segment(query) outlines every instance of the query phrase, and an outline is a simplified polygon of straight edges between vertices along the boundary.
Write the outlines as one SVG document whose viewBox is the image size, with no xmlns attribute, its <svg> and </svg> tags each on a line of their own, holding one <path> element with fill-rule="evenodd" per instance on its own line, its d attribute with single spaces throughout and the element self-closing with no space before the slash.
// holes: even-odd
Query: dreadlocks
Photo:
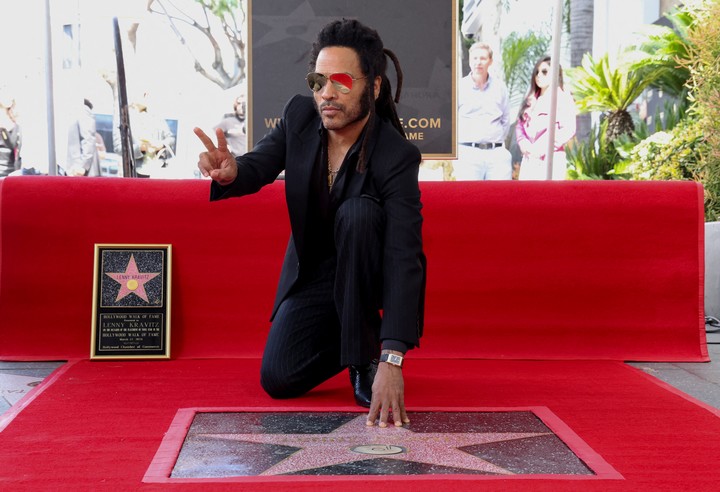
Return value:
<svg viewBox="0 0 720 492">
<path fill-rule="evenodd" d="M 319 53 L 323 49 L 329 47 L 345 47 L 353 49 L 358 55 L 362 72 L 370 81 L 379 75 L 381 79 L 380 91 L 377 99 L 373 101 L 374 94 L 369 83 L 370 89 L 365 91 L 364 96 L 369 99 L 370 116 L 361 147 L 357 167 L 357 171 L 364 172 L 366 165 L 366 147 L 368 139 L 374 129 L 374 119 L 375 114 L 389 121 L 401 135 L 405 136 L 395 104 L 399 102 L 403 78 L 398 59 L 393 52 L 385 48 L 377 31 L 366 26 L 356 20 L 342 19 L 330 23 L 323 28 L 312 48 L 310 64 L 310 70 L 314 71 Z M 392 60 L 397 76 L 397 89 L 393 100 L 391 85 L 386 73 L 387 65 L 386 55 Z"/>
</svg>

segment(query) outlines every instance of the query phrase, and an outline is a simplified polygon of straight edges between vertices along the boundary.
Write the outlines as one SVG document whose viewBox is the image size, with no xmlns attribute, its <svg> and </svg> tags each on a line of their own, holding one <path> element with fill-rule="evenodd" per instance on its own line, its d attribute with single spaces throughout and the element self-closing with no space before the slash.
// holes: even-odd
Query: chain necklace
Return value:
<svg viewBox="0 0 720 492">
<path fill-rule="evenodd" d="M 330 156 L 331 150 L 330 146 L 330 142 L 328 140 L 327 147 L 327 166 L 328 174 L 327 178 L 328 184 L 328 189 L 331 190 L 335 182 L 340 169 L 340 167 L 334 171 L 332 168 Z"/>
<path fill-rule="evenodd" d="M 334 171 L 332 169 L 329 163 L 328 166 L 328 189 L 331 190 L 334 184 L 336 178 L 339 171 L 339 169 Z"/>
</svg>

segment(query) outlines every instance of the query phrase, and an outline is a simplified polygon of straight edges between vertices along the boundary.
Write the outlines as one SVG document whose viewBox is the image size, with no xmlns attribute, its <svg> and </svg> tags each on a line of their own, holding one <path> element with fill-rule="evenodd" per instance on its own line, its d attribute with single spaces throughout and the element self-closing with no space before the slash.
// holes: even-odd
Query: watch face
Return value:
<svg viewBox="0 0 720 492">
<path fill-rule="evenodd" d="M 401 367 L 403 362 L 403 357 L 400 356 L 395 354 L 383 354 L 381 358 L 381 362 L 382 361 Z"/>
</svg>

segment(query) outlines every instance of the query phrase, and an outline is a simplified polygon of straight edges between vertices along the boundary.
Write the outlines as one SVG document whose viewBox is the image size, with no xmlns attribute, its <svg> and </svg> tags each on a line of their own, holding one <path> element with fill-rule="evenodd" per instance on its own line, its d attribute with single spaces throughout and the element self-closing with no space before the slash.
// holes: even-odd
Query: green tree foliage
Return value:
<svg viewBox="0 0 720 492">
<path fill-rule="evenodd" d="M 581 112 L 598 111 L 607 113 L 607 140 L 612 142 L 622 135 L 632 135 L 634 128 L 634 122 L 628 110 L 630 106 L 659 75 L 659 69 L 634 70 L 621 57 L 617 63 L 611 65 L 607 54 L 596 60 L 589 54 L 585 54 L 581 67 L 571 68 L 566 71 L 572 83 L 572 91 L 575 97 L 578 108 Z"/>
<path fill-rule="evenodd" d="M 632 65 L 638 72 L 657 69 L 659 74 L 654 84 L 677 96 L 679 103 L 675 110 L 664 109 L 663 128 L 641 128 L 628 139 L 621 139 L 616 148 L 625 160 L 617 165 L 613 171 L 627 173 L 634 179 L 688 179 L 703 183 L 706 221 L 720 220 L 720 62 L 720 3 L 713 0 L 692 1 L 668 15 L 675 27 L 675 32 L 654 29 L 640 46 L 646 55 Z"/>
<path fill-rule="evenodd" d="M 688 178 L 693 176 L 692 166 L 688 162 L 688 153 L 678 139 L 687 138 L 690 148 L 697 142 L 692 131 L 675 127 L 688 124 L 688 99 L 680 99 L 676 102 L 667 101 L 664 107 L 656 110 L 651 126 L 643 120 L 637 124 L 632 134 L 623 134 L 611 143 L 606 136 L 607 119 L 603 119 L 600 125 L 593 127 L 586 141 L 575 142 L 566 149 L 570 171 L 569 175 L 571 179 L 674 179 L 667 176 L 684 176 Z M 678 151 L 682 147 L 683 152 L 673 155 L 671 150 L 667 155 L 678 160 L 674 162 L 664 161 L 655 157 L 665 153 L 660 151 L 660 146 L 672 144 Z M 668 165 L 667 169 L 656 173 L 651 171 L 651 166 L 660 164 Z M 648 140 L 648 147 L 641 151 L 642 146 Z M 678 168 L 670 172 L 671 167 Z"/>
<path fill-rule="evenodd" d="M 615 179 L 612 172 L 619 159 L 618 152 L 612 143 L 608 141 L 607 132 L 608 120 L 604 119 L 600 125 L 593 126 L 586 140 L 581 142 L 576 141 L 566 146 L 566 154 L 568 162 L 568 178 L 578 180 L 592 180 Z"/>
<path fill-rule="evenodd" d="M 720 220 L 720 1 L 706 0 L 699 3 L 697 10 L 696 20 L 691 26 L 688 37 L 691 42 L 689 59 L 687 66 L 690 72 L 690 91 L 694 114 L 698 117 L 702 135 L 706 144 L 703 157 L 697 164 L 696 175 L 698 180 L 704 184 L 706 220 Z"/>
<path fill-rule="evenodd" d="M 216 17 L 222 17 L 226 15 L 232 15 L 236 10 L 240 8 L 240 4 L 239 0 L 194 0 L 198 3 L 204 6 L 213 13 Z"/>
<path fill-rule="evenodd" d="M 549 35 L 530 31 L 525 34 L 514 32 L 505 38 L 502 48 L 502 56 L 504 76 L 510 98 L 511 106 L 518 107 L 530 85 L 533 69 L 536 62 L 548 52 L 551 40 Z"/>
<path fill-rule="evenodd" d="M 628 169 L 634 179 L 675 180 L 699 180 L 702 166 L 703 155 L 707 150 L 707 144 L 703 141 L 702 128 L 698 121 L 694 119 L 686 119 L 670 130 L 657 132 L 635 145 L 630 152 L 629 161 L 632 165 Z"/>
<path fill-rule="evenodd" d="M 632 65 L 633 70 L 637 70 L 641 73 L 659 71 L 652 85 L 676 97 L 686 97 L 686 84 L 690 77 L 690 71 L 687 65 L 690 54 L 691 41 L 688 37 L 691 27 L 695 20 L 695 14 L 690 7 L 685 6 L 671 11 L 665 16 L 671 23 L 673 27 L 654 25 L 645 26 L 641 33 L 646 38 L 638 45 L 634 55 L 638 58 Z"/>
</svg>

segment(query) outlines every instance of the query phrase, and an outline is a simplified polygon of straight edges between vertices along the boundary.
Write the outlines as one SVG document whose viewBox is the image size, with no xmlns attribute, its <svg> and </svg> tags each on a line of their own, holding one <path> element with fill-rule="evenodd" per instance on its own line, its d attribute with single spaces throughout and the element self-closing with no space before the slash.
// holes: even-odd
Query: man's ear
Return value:
<svg viewBox="0 0 720 492">
<path fill-rule="evenodd" d="M 374 98 L 376 101 L 379 96 L 382 80 L 381 76 L 376 76 L 374 82 Z"/>
</svg>

